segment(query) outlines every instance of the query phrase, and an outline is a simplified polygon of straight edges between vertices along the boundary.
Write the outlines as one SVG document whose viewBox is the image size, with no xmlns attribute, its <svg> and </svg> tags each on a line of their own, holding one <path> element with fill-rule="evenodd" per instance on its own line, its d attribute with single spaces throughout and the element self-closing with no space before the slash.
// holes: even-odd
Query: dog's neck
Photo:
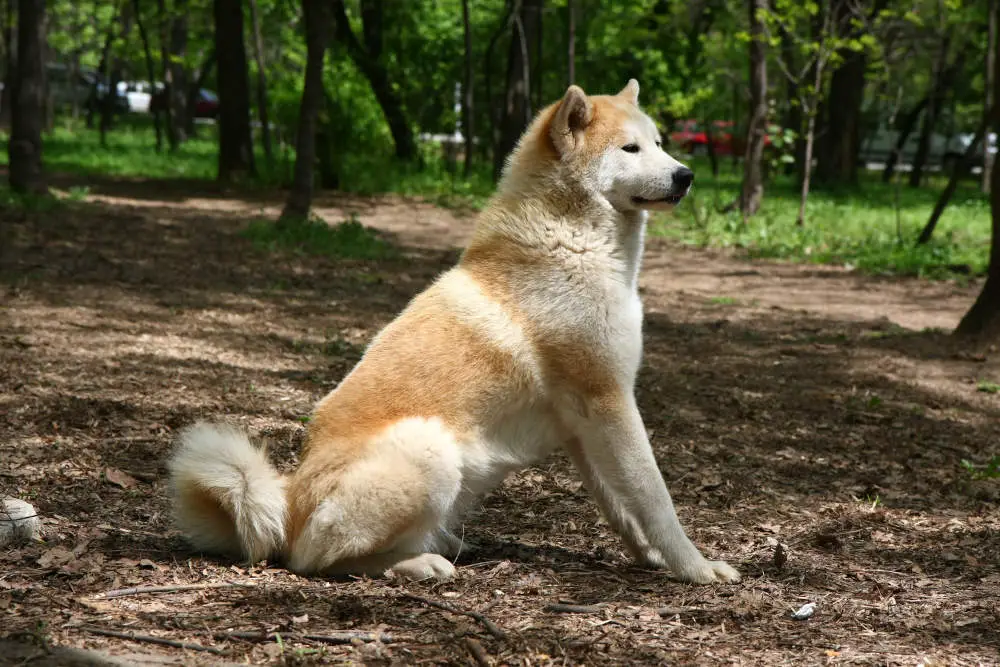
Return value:
<svg viewBox="0 0 1000 667">
<path fill-rule="evenodd" d="M 556 249 L 610 263 L 612 269 L 629 288 L 635 289 L 641 262 L 647 215 L 645 211 L 618 211 L 607 200 L 599 199 L 580 185 L 565 182 L 522 180 L 518 183 L 504 182 L 479 218 L 470 247 L 490 244 L 500 239 L 512 242 L 529 252 L 542 256 L 549 255 Z"/>
</svg>

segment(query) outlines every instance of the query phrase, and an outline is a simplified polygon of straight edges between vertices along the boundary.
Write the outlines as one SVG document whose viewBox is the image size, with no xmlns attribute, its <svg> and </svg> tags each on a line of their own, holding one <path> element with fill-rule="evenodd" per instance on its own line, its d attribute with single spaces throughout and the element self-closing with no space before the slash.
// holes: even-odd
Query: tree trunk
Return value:
<svg viewBox="0 0 1000 667">
<path fill-rule="evenodd" d="M 254 53 L 257 71 L 257 96 L 258 114 L 261 125 L 261 135 L 262 145 L 268 166 L 273 165 L 273 152 L 268 110 L 267 91 L 267 81 L 265 65 L 264 48 L 259 19 L 257 0 L 249 0 L 252 28 L 254 40 Z"/>
<path fill-rule="evenodd" d="M 222 182 L 231 182 L 246 176 L 256 176 L 249 112 L 250 106 L 249 81 L 244 38 L 244 26 L 241 0 L 214 0 L 215 36 L 219 106 L 219 164 L 218 179 Z"/>
<path fill-rule="evenodd" d="M 332 4 L 336 39 L 342 42 L 352 60 L 368 81 L 385 117 L 394 141 L 396 158 L 406 161 L 415 161 L 418 156 L 417 146 L 412 128 L 407 120 L 401 100 L 392 87 L 382 55 L 382 4 L 381 0 L 360 0 L 365 45 L 361 44 L 351 27 L 343 0 L 334 0 Z"/>
<path fill-rule="evenodd" d="M 341 113 L 335 100 L 324 86 L 323 93 L 323 108 L 319 114 L 318 127 L 316 137 L 316 147 L 319 169 L 319 187 L 326 190 L 336 190 L 340 184 L 340 163 L 335 154 L 336 145 L 335 140 L 340 126 L 333 118 L 341 119 Z"/>
<path fill-rule="evenodd" d="M 531 63 L 529 53 L 529 47 L 534 41 L 538 30 L 542 0 L 515 0 L 515 9 L 512 14 L 513 28 L 508 57 L 507 83 L 500 127 L 499 139 L 494 152 L 494 180 L 499 180 L 507 158 L 530 121 L 532 114 L 530 92 Z"/>
<path fill-rule="evenodd" d="M 975 154 L 976 148 L 983 139 L 988 126 L 989 111 L 988 109 L 974 138 L 967 148 L 959 163 L 953 166 L 948 183 L 937 201 L 930 217 L 918 238 L 917 245 L 925 244 L 929 242 L 939 220 L 956 189 L 960 177 L 965 171 Z"/>
<path fill-rule="evenodd" d="M 898 133 L 895 145 L 889 155 L 882 176 L 882 181 L 887 184 L 892 180 L 896 166 L 905 144 L 916 125 L 922 113 L 929 102 L 929 96 L 925 96 L 901 118 L 897 125 Z"/>
<path fill-rule="evenodd" d="M 826 121 L 823 156 L 817 163 L 816 180 L 828 184 L 857 185 L 858 163 L 861 135 L 861 112 L 866 80 L 867 59 L 863 53 L 849 52 L 844 54 L 844 62 L 831 76 L 828 98 L 832 103 L 827 105 L 828 115 Z"/>
<path fill-rule="evenodd" d="M 998 21 L 1000 21 L 1000 2 L 996 0 L 988 0 L 988 45 L 986 59 L 984 118 L 984 122 L 988 122 L 989 111 L 997 101 L 994 97 L 994 89 L 997 72 L 991 55 L 997 49 L 998 33 Z M 982 177 L 982 188 L 984 193 L 990 192 L 991 173 L 993 166 L 993 159 L 989 151 L 989 143 L 988 138 L 984 145 Z"/>
<path fill-rule="evenodd" d="M 192 112 L 187 103 L 188 76 L 184 62 L 187 50 L 188 27 L 187 22 L 187 0 L 175 0 L 173 14 L 170 19 L 169 32 L 169 55 L 166 70 L 169 76 L 165 75 L 167 104 L 170 108 L 168 115 L 168 133 L 171 149 L 175 150 L 186 140 L 188 117 Z"/>
<path fill-rule="evenodd" d="M 47 190 L 42 169 L 42 127 L 44 120 L 45 92 L 45 72 L 44 53 L 46 38 L 46 9 L 44 0 L 19 0 L 17 15 L 17 66 L 12 83 L 12 124 L 8 147 L 9 163 L 9 182 L 12 190 L 22 193 L 45 194 Z"/>
<path fill-rule="evenodd" d="M 975 303 L 965 315 L 954 333 L 961 336 L 987 335 L 995 338 L 1000 337 L 1000 169 L 993 169 L 991 175 L 990 197 L 992 220 L 992 236 L 989 267 L 985 284 Z M 995 104 L 991 111 L 992 131 L 1000 133 L 1000 104 Z M 992 53 L 994 72 L 1000 71 L 1000 39 L 993 43 Z M 995 76 L 993 82 L 993 100 L 1000 100 L 1000 77 Z"/>
<path fill-rule="evenodd" d="M 474 76 L 471 27 L 469 12 L 468 0 L 462 0 L 463 23 L 465 58 L 465 66 L 462 102 L 462 128 L 465 140 L 464 171 L 465 179 L 471 176 L 473 162 L 474 140 L 473 114 L 474 110 Z"/>
<path fill-rule="evenodd" d="M 165 102 L 162 109 L 165 130 L 171 151 L 176 151 L 179 146 L 178 135 L 176 131 L 176 121 L 173 116 L 172 98 L 173 94 L 173 70 L 170 65 L 170 53 L 171 49 L 170 36 L 172 22 L 167 9 L 166 0 L 158 0 L 159 35 L 160 47 L 160 68 L 164 87 L 162 96 Z M 157 94 L 155 82 L 151 80 L 151 106 Z"/>
<path fill-rule="evenodd" d="M 568 26 L 568 43 L 567 64 L 568 82 L 567 86 L 575 84 L 575 54 L 576 32 L 576 21 L 575 0 L 567 0 Z"/>
<path fill-rule="evenodd" d="M 535 9 L 537 13 L 537 28 L 535 32 L 533 44 L 534 52 L 530 59 L 531 65 L 531 78 L 533 105 L 534 109 L 540 109 L 543 105 L 543 94 L 542 90 L 543 78 L 543 39 L 544 35 L 543 22 L 544 17 L 541 1 Z"/>
<path fill-rule="evenodd" d="M 303 22 L 305 26 L 307 49 L 307 60 L 303 92 L 301 100 L 296 143 L 296 158 L 293 181 L 285 207 L 279 220 L 279 224 L 287 224 L 306 219 L 310 213 L 314 184 L 314 164 L 316 160 L 316 134 L 318 113 L 323 102 L 324 91 L 322 78 L 324 58 L 329 37 L 325 0 L 303 0 Z"/>
<path fill-rule="evenodd" d="M 146 66 L 150 85 L 153 86 L 156 79 L 156 71 L 149 42 L 148 35 L 142 20 L 140 5 L 140 0 L 133 0 L 133 7 L 136 23 L 140 34 L 140 38 L 142 42 Z M 162 152 L 163 144 L 163 135 L 161 125 L 161 114 L 157 112 L 153 114 L 154 125 L 156 140 L 156 152 Z"/>
<path fill-rule="evenodd" d="M 116 24 L 113 23 L 105 44 L 104 70 L 102 80 L 106 87 L 104 98 L 100 102 L 100 142 L 103 147 L 107 147 L 107 132 L 111 129 L 116 111 L 116 105 L 118 97 L 118 84 L 121 80 L 122 74 L 122 67 L 120 59 L 112 50 L 114 41 Z M 123 42 L 127 41 L 132 23 L 131 9 L 129 4 L 123 1 L 120 11 L 116 17 L 119 37 Z"/>
<path fill-rule="evenodd" d="M 914 157 L 908 181 L 910 187 L 920 187 L 925 167 L 930 153 L 932 136 L 934 132 L 943 103 L 948 84 L 945 80 L 946 61 L 951 41 L 951 34 L 946 34 L 942 40 L 939 53 L 934 66 L 932 89 L 925 114 L 923 118 L 917 151 Z"/>
<path fill-rule="evenodd" d="M 507 1 L 504 16 L 488 42 L 484 57 L 484 76 L 485 82 L 487 114 L 489 122 L 489 136 L 487 141 L 482 142 L 484 159 L 489 156 L 489 151 L 495 147 L 499 140 L 499 109 L 500 105 L 495 103 L 492 84 L 493 78 L 493 54 L 498 41 L 510 26 L 510 20 L 515 6 L 513 2 Z"/>
<path fill-rule="evenodd" d="M 800 201 L 799 208 L 796 220 L 796 225 L 800 227 L 804 227 L 806 207 L 811 185 L 811 179 L 814 143 L 815 143 L 815 130 L 817 111 L 810 108 L 808 114 L 807 126 L 803 152 L 803 158 L 804 164 L 802 168 L 802 176 L 800 184 Z"/>
<path fill-rule="evenodd" d="M 762 14 L 768 10 L 768 0 L 748 0 L 750 27 L 749 63 L 751 109 L 747 134 L 747 142 L 744 160 L 744 172 L 739 207 L 744 219 L 755 214 L 759 210 L 763 196 L 763 152 L 767 121 L 767 66 L 764 28 Z"/>
<path fill-rule="evenodd" d="M 7 84 L 0 93 L 0 127 L 9 127 L 11 120 L 11 110 L 13 97 L 11 84 L 16 76 L 16 55 L 17 51 L 16 34 L 14 28 L 15 18 L 15 4 L 17 0 L 6 0 L 4 27 L 5 61 L 2 73 Z"/>
<path fill-rule="evenodd" d="M 199 94 L 212 70 L 216 65 L 216 51 L 214 47 L 208 51 L 206 56 L 198 70 L 193 82 L 184 93 L 185 97 L 186 112 L 185 119 L 185 131 L 190 138 L 196 135 L 196 107 Z"/>
</svg>

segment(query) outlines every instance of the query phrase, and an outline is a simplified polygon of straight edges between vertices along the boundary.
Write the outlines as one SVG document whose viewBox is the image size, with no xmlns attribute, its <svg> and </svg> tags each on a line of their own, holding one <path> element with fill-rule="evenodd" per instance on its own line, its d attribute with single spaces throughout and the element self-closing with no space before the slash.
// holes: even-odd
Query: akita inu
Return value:
<svg viewBox="0 0 1000 667">
<path fill-rule="evenodd" d="M 175 508 L 180 527 L 197 548 L 257 559 L 277 556 L 298 573 L 384 573 L 414 579 L 453 577 L 456 571 L 448 557 L 462 546 L 454 531 L 464 511 L 511 473 L 541 460 L 560 446 L 569 455 L 609 522 L 641 564 L 668 568 L 679 580 L 701 583 L 738 581 L 740 574 L 725 562 L 707 560 L 683 532 L 654 456 L 633 393 L 641 352 L 642 308 L 636 287 L 648 209 L 671 209 L 689 190 L 694 173 L 664 152 L 654 122 L 638 108 L 639 85 L 633 78 L 618 95 L 588 97 L 578 86 L 570 86 L 561 101 L 541 111 L 521 138 L 459 264 L 436 280 L 372 341 L 359 364 L 316 407 L 298 470 L 283 478 L 243 433 L 202 423 L 184 432 L 170 462 Z"/>
</svg>

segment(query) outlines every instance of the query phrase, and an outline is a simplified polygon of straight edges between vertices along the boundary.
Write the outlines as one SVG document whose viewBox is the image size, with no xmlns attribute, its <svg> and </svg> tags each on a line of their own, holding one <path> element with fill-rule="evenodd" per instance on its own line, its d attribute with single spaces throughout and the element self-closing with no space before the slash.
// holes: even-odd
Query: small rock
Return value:
<svg viewBox="0 0 1000 667">
<path fill-rule="evenodd" d="M 0 548 L 18 543 L 41 539 L 42 524 L 34 507 L 25 501 L 8 497 L 0 501 Z"/>
<path fill-rule="evenodd" d="M 794 620 L 805 620 L 811 617 L 815 613 L 816 605 L 811 602 L 804 605 L 794 612 L 791 615 Z"/>
</svg>

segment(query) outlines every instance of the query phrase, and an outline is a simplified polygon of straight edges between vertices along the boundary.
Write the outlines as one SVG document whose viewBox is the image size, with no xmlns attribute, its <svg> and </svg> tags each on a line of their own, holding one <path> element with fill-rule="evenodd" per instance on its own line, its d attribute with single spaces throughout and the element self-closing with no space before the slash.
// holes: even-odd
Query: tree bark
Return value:
<svg viewBox="0 0 1000 667">
<path fill-rule="evenodd" d="M 188 35 L 187 12 L 187 0 L 175 0 L 169 27 L 169 43 L 167 71 L 169 79 L 165 75 L 167 103 L 170 108 L 168 116 L 168 136 L 172 151 L 176 150 L 187 138 L 188 117 L 192 112 L 187 103 L 188 76 L 184 61 L 186 56 Z"/>
<path fill-rule="evenodd" d="M 996 0 L 988 0 L 988 45 L 986 58 L 984 117 L 984 122 L 988 123 L 989 111 L 997 101 L 994 96 L 994 88 L 997 71 L 991 55 L 997 49 L 998 33 L 998 21 L 1000 21 L 1000 2 Z M 982 177 L 982 189 L 984 193 L 990 193 L 991 173 L 993 166 L 993 159 L 989 151 L 989 143 L 988 138 L 984 145 Z"/>
<path fill-rule="evenodd" d="M 567 0 L 568 26 L 568 42 L 567 65 L 568 82 L 567 87 L 574 84 L 576 79 L 575 74 L 575 54 L 576 32 L 576 21 L 575 0 Z"/>
<path fill-rule="evenodd" d="M 955 334 L 961 336 L 971 336 L 984 335 L 1000 339 L 1000 169 L 992 169 L 990 195 L 992 221 L 991 230 L 992 236 L 989 265 L 986 282 L 977 300 L 958 325 Z M 994 104 L 991 115 L 993 131 L 1000 133 L 1000 104 Z M 993 44 L 992 53 L 994 72 L 1000 71 L 1000 39 Z M 1000 100 L 1000 77 L 994 77 L 993 86 L 993 100 Z"/>
<path fill-rule="evenodd" d="M 336 145 L 335 138 L 341 125 L 333 120 L 341 118 L 341 112 L 336 102 L 324 86 L 323 93 L 323 104 L 324 108 L 320 110 L 316 138 L 316 147 L 319 169 L 319 187 L 326 190 L 334 190 L 340 187 L 340 163 L 335 154 Z"/>
<path fill-rule="evenodd" d="M 127 40 L 132 25 L 131 6 L 123 0 L 121 7 L 115 18 L 106 40 L 102 57 L 102 82 L 106 85 L 105 96 L 100 102 L 100 117 L 99 121 L 100 139 L 102 147 L 107 147 L 107 133 L 112 127 L 116 109 L 118 83 L 122 75 L 120 58 L 112 52 L 112 48 L 116 34 L 115 28 L 118 27 L 117 36 L 123 41 Z"/>
<path fill-rule="evenodd" d="M 244 41 L 244 26 L 241 0 L 214 0 L 215 36 L 215 48 L 217 68 L 219 107 L 219 164 L 218 179 L 222 182 L 231 182 L 246 176 L 256 176 L 249 112 L 250 102 L 248 69 Z"/>
<path fill-rule="evenodd" d="M 463 25 L 465 58 L 465 65 L 462 101 L 462 127 L 465 141 L 464 170 L 465 179 L 471 176 L 473 162 L 474 140 L 473 114 L 474 110 L 474 76 L 472 42 L 471 24 L 470 20 L 468 0 L 462 0 Z"/>
<path fill-rule="evenodd" d="M 507 84 L 500 126 L 499 139 L 494 151 L 494 180 L 498 180 L 501 174 L 508 156 L 531 120 L 532 112 L 530 94 L 531 63 L 529 53 L 529 47 L 533 42 L 539 28 L 539 20 L 542 0 L 514 0 L 513 27 L 508 57 Z"/>
<path fill-rule="evenodd" d="M 382 0 L 361 0 L 361 11 L 365 44 L 361 43 L 351 28 L 343 0 L 333 0 L 332 5 L 336 39 L 344 45 L 351 59 L 368 80 L 374 94 L 382 110 L 394 140 L 396 157 L 405 161 L 414 161 L 419 156 L 413 130 L 406 117 L 401 100 L 392 87 L 388 72 L 382 57 Z"/>
<path fill-rule="evenodd" d="M 314 166 L 316 159 L 316 140 L 317 120 L 324 94 L 322 77 L 324 58 L 329 37 L 328 20 L 324 0 L 303 0 L 303 22 L 305 26 L 307 49 L 307 60 L 303 92 L 301 100 L 296 143 L 296 158 L 293 181 L 286 204 L 279 220 L 279 224 L 288 224 L 307 219 L 310 212 L 314 185 Z"/>
<path fill-rule="evenodd" d="M 747 6 L 749 11 L 750 29 L 749 60 L 750 78 L 750 111 L 745 155 L 743 180 L 739 202 L 739 208 L 745 219 L 759 211 L 763 196 L 763 171 L 762 167 L 764 143 L 767 121 L 767 66 L 764 29 L 761 14 L 768 10 L 768 0 L 748 0 Z"/>
<path fill-rule="evenodd" d="M 9 127 L 11 122 L 12 92 L 12 83 L 16 75 L 16 54 L 17 50 L 16 39 L 16 33 L 14 28 L 15 20 L 15 5 L 17 0 L 6 0 L 5 5 L 3 33 L 4 31 L 5 60 L 3 67 L 4 81 L 8 82 L 0 92 L 0 127 Z"/>
<path fill-rule="evenodd" d="M 173 84 L 172 71 L 170 64 L 170 32 L 171 24 L 166 5 L 166 0 L 158 0 L 159 37 L 160 45 L 160 68 L 164 87 L 163 96 L 165 102 L 162 111 L 166 136 L 172 152 L 178 148 L 176 128 L 176 122 L 173 116 L 173 110 L 171 102 Z M 151 79 L 151 105 L 157 94 L 155 81 Z"/>
<path fill-rule="evenodd" d="M 44 52 L 46 40 L 46 11 L 45 0 L 19 0 L 17 16 L 17 44 L 18 48 L 16 73 L 13 81 L 12 108 L 12 124 L 8 147 L 9 161 L 9 181 L 11 189 L 20 193 L 45 194 L 47 190 L 42 169 L 42 128 L 44 121 L 45 93 L 45 73 Z"/>
<path fill-rule="evenodd" d="M 192 137 L 196 135 L 196 107 L 199 93 L 212 70 L 216 65 L 216 51 L 214 47 L 209 50 L 197 72 L 191 85 L 184 91 L 186 108 L 185 121 L 185 131 L 188 136 Z"/>
<path fill-rule="evenodd" d="M 273 152 L 268 110 L 267 91 L 267 79 L 265 65 L 264 49 L 258 11 L 257 0 L 249 0 L 252 28 L 254 40 L 254 53 L 257 71 L 257 96 L 258 114 L 261 125 L 261 139 L 266 161 L 269 166 L 273 165 Z"/>
<path fill-rule="evenodd" d="M 133 7 L 136 23 L 140 34 L 140 38 L 142 42 L 146 66 L 150 85 L 153 86 L 156 79 L 156 72 L 148 37 L 145 25 L 142 20 L 140 5 L 140 0 L 133 0 Z M 161 114 L 157 112 L 153 114 L 156 143 L 155 147 L 157 152 L 162 152 L 163 144 L 163 135 L 161 125 Z"/>
<path fill-rule="evenodd" d="M 929 96 L 926 96 L 904 114 L 898 124 L 898 133 L 896 142 L 886 161 L 881 180 L 885 183 L 891 182 L 902 151 L 905 144 L 916 125 L 922 113 L 929 102 Z"/>
<path fill-rule="evenodd" d="M 828 98 L 832 103 L 827 106 L 828 113 L 823 143 L 824 147 L 822 159 L 818 161 L 816 173 L 817 181 L 823 183 L 857 185 L 858 159 L 861 137 L 861 110 L 866 80 L 867 59 L 863 53 L 849 52 L 844 55 L 845 61 L 831 76 Z"/>
<path fill-rule="evenodd" d="M 917 245 L 921 245 L 929 242 L 939 220 L 955 191 L 960 177 L 966 170 L 968 165 L 975 154 L 976 148 L 983 139 L 988 126 L 989 111 L 988 110 L 972 141 L 967 148 L 960 162 L 953 167 L 948 183 L 937 201 L 930 217 L 918 238 Z"/>
<path fill-rule="evenodd" d="M 484 57 L 484 73 L 487 108 L 487 114 L 489 121 L 489 136 L 488 141 L 483 142 L 483 151 L 484 157 L 489 157 L 489 150 L 494 148 L 499 140 L 500 105 L 495 103 L 492 84 L 493 78 L 493 54 L 498 41 L 510 26 L 511 17 L 515 6 L 513 2 L 507 1 L 505 11 L 500 23 L 488 42 Z"/>
<path fill-rule="evenodd" d="M 938 56 L 935 62 L 932 89 L 926 111 L 923 118 L 917 151 L 914 157 L 908 180 L 909 187 L 920 187 L 924 171 L 930 152 L 932 137 L 939 116 L 943 106 L 948 84 L 945 80 L 946 61 L 951 41 L 951 36 L 949 32 L 943 37 Z M 962 56 L 958 55 L 957 60 L 961 60 Z"/>
</svg>

